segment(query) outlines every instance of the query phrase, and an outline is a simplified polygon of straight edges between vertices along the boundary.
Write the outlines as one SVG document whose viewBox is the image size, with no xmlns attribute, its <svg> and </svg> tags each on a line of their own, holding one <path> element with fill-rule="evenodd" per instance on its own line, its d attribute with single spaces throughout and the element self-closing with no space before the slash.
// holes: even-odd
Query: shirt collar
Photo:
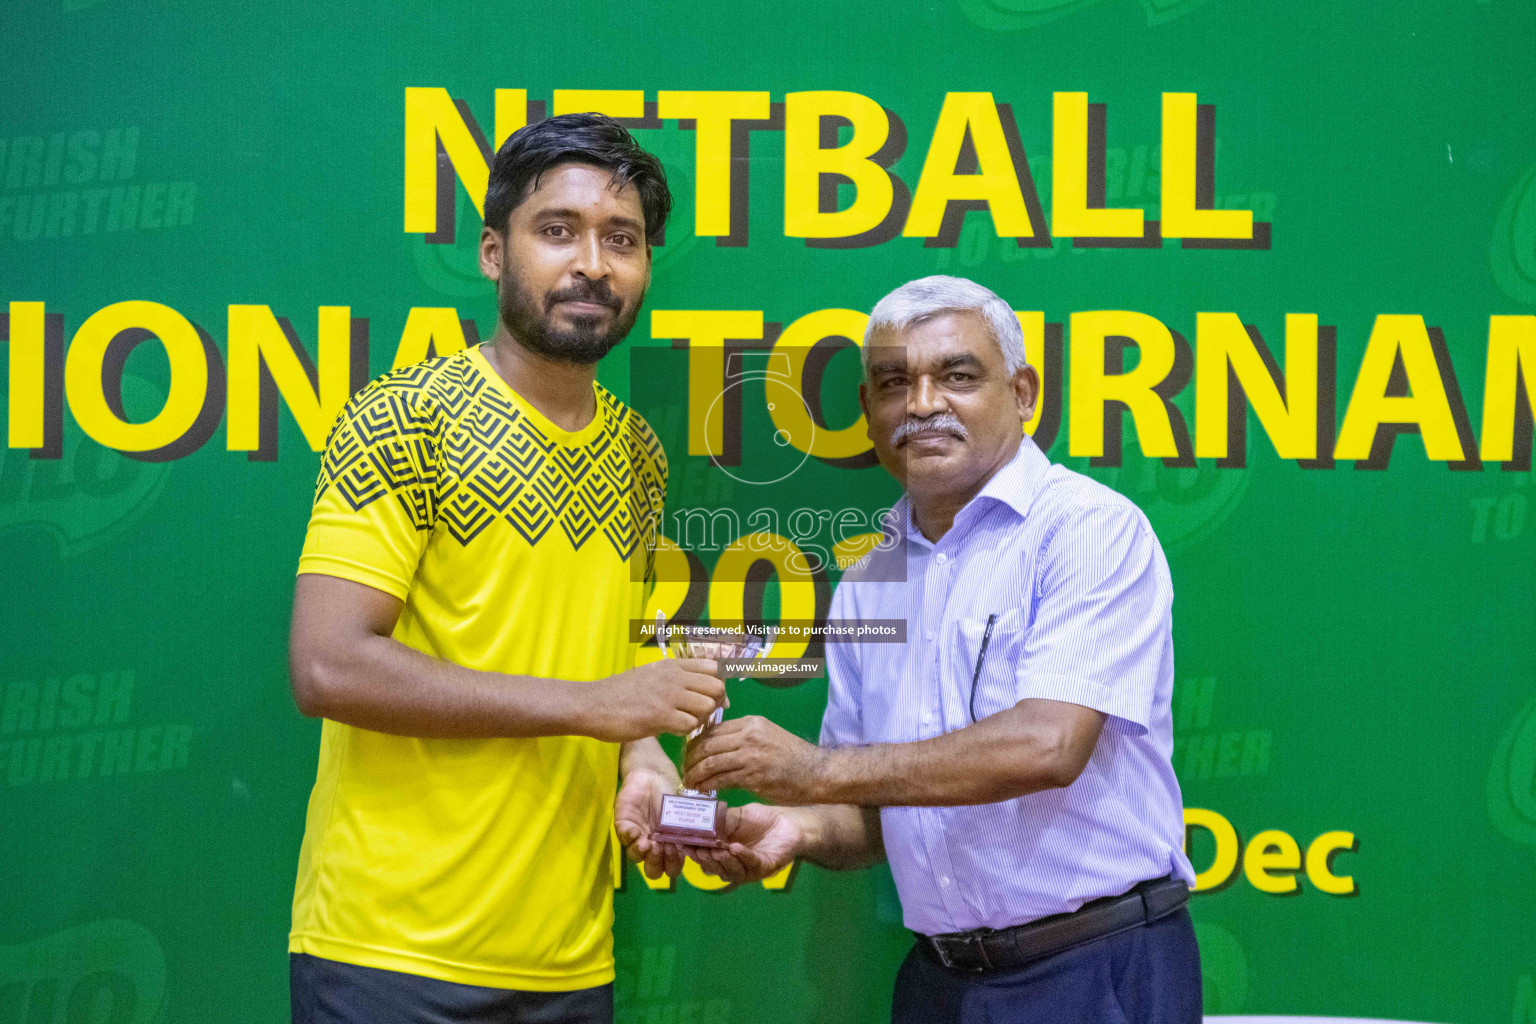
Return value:
<svg viewBox="0 0 1536 1024">
<path fill-rule="evenodd" d="M 1051 463 L 1029 436 L 1025 435 L 1015 456 L 992 475 L 978 493 L 956 516 L 956 524 L 972 515 L 980 502 L 997 503 L 1011 509 L 1021 518 L 1025 516 Z M 915 522 L 910 496 L 904 494 L 893 511 L 892 522 L 907 538 L 931 546 Z"/>
<path fill-rule="evenodd" d="M 1049 461 L 1028 435 L 1025 435 L 1015 456 L 995 473 L 966 507 L 968 509 L 982 499 L 989 499 L 1012 508 L 1021 518 L 1026 515 L 1045 473 L 1050 467 Z"/>
</svg>

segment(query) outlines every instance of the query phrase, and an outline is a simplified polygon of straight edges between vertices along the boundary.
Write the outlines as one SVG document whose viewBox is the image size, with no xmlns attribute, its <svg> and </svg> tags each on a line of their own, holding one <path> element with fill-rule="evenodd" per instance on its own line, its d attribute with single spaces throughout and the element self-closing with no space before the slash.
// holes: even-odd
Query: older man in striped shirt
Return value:
<svg viewBox="0 0 1536 1024">
<path fill-rule="evenodd" d="M 1182 801 L 1171 763 L 1172 585 L 1161 547 L 1141 510 L 1117 493 L 1049 461 L 1020 429 L 1032 416 L 1040 385 L 1011 307 L 990 290 L 962 278 L 932 277 L 905 284 L 877 303 L 866 330 L 860 399 L 878 457 L 907 491 L 889 518 L 886 543 L 846 574 L 833 599 L 831 618 L 905 620 L 906 643 L 828 643 L 829 701 L 817 747 L 760 718 L 739 718 L 716 728 L 689 751 L 688 785 L 701 789 L 746 788 L 781 806 L 753 804 L 732 813 L 730 848 L 694 854 L 705 868 L 735 881 L 764 877 L 797 856 L 840 869 L 888 858 L 915 945 L 897 976 L 891 1019 L 899 1024 L 954 1022 L 1147 1022 L 1192 1024 L 1202 1018 L 1199 956 L 1186 906 L 1193 871 L 1182 849 Z"/>
</svg>

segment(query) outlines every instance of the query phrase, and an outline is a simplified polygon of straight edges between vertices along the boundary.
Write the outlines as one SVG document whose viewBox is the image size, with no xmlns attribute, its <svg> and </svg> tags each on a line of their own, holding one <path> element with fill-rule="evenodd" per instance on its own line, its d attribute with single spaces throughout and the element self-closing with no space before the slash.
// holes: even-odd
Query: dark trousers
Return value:
<svg viewBox="0 0 1536 1024">
<path fill-rule="evenodd" d="M 448 982 L 409 974 L 342 963 L 302 954 L 290 954 L 290 981 L 293 1024 L 613 1024 L 613 985 L 566 992 L 538 992 L 492 988 Z"/>
<path fill-rule="evenodd" d="M 1202 998 L 1199 953 L 1186 907 L 1156 921 L 1076 947 L 1016 969 L 976 975 L 941 967 L 921 946 L 914 946 L 899 971 L 895 985 L 892 1024 L 1201 1024 Z"/>
</svg>

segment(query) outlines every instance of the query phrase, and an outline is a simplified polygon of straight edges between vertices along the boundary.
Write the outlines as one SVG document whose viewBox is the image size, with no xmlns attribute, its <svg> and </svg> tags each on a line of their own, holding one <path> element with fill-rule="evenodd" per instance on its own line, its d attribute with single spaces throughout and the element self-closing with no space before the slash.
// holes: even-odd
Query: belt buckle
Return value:
<svg viewBox="0 0 1536 1024">
<path fill-rule="evenodd" d="M 993 967 L 985 949 L 984 942 L 988 929 L 978 929 L 958 934 L 951 937 L 953 941 L 958 941 L 968 951 L 974 948 L 980 965 L 963 965 L 955 963 L 950 957 L 946 947 L 948 943 L 933 943 L 945 968 L 970 973 L 983 973 Z"/>
<path fill-rule="evenodd" d="M 972 969 L 973 973 L 982 973 L 994 967 L 986 951 L 984 941 L 988 930 L 985 931 L 978 931 L 967 937 L 968 945 L 973 942 L 980 961 L 982 965 Z"/>
</svg>

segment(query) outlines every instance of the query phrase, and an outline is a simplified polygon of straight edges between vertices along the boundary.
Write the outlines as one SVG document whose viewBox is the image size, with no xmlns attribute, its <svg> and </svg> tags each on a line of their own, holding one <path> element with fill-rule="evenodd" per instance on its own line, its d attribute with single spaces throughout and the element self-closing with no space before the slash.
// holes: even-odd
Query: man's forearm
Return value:
<svg viewBox="0 0 1536 1024">
<path fill-rule="evenodd" d="M 577 735 L 613 742 L 631 741 L 665 732 L 683 734 L 701 725 L 724 698 L 724 688 L 710 659 L 666 659 L 598 680 L 579 682 L 475 670 L 440 660 L 397 641 L 392 636 L 403 606 L 398 597 L 359 583 L 318 574 L 301 574 L 297 580 L 289 647 L 291 683 L 300 711 L 373 731 L 423 738 L 512 738 Z"/>
<path fill-rule="evenodd" d="M 594 685 L 473 670 L 439 660 L 385 636 L 367 636 L 347 646 L 346 656 L 319 654 L 304 664 L 294 663 L 295 690 L 303 711 L 373 731 L 428 738 L 528 737 L 546 735 L 592 734 L 598 713 L 593 692 L 581 690 Z"/>
<path fill-rule="evenodd" d="M 1070 784 L 1082 770 L 1096 741 L 1101 714 L 1052 701 L 1028 701 L 969 726 L 928 740 L 830 750 L 816 774 L 812 797 L 817 802 L 849 803 L 864 806 L 950 806 L 991 803 Z M 1091 734 L 1063 727 L 1060 717 L 1084 714 L 1094 717 Z"/>
<path fill-rule="evenodd" d="M 834 871 L 861 868 L 883 861 L 885 856 L 878 808 L 834 804 L 781 808 L 782 813 L 794 819 L 801 829 L 802 836 L 796 855 Z"/>
<path fill-rule="evenodd" d="M 680 784 L 680 777 L 676 766 L 667 755 L 656 738 L 650 737 L 624 743 L 621 749 L 620 768 L 621 777 L 626 776 L 632 771 L 640 769 L 653 771 L 674 787 Z"/>
</svg>

